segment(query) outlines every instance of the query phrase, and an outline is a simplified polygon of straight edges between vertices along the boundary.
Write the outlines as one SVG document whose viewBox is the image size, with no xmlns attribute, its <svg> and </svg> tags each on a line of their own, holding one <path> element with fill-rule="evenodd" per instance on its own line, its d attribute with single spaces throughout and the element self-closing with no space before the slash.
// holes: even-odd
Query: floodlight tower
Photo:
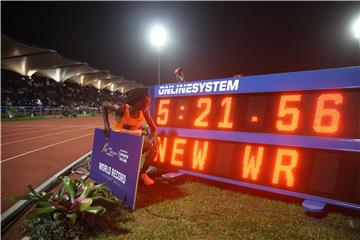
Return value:
<svg viewBox="0 0 360 240">
<path fill-rule="evenodd" d="M 352 26 L 352 31 L 354 35 L 355 38 L 358 39 L 360 45 L 360 16 L 358 16 L 358 17 L 354 22 Z"/>
<path fill-rule="evenodd" d="M 162 83 L 161 82 L 160 68 L 161 66 L 161 51 L 166 42 L 167 38 L 167 33 L 164 27 L 157 25 L 152 28 L 150 34 L 150 40 L 152 45 L 156 48 L 158 55 L 158 84 Z"/>
</svg>

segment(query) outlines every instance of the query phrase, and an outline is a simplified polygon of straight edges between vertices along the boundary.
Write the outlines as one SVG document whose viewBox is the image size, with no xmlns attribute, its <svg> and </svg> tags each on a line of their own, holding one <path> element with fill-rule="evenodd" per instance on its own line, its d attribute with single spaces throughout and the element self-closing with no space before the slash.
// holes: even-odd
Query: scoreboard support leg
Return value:
<svg viewBox="0 0 360 240">
<path fill-rule="evenodd" d="M 322 213 L 326 205 L 325 203 L 317 201 L 305 199 L 302 203 L 302 205 L 305 211 L 316 213 Z"/>
</svg>

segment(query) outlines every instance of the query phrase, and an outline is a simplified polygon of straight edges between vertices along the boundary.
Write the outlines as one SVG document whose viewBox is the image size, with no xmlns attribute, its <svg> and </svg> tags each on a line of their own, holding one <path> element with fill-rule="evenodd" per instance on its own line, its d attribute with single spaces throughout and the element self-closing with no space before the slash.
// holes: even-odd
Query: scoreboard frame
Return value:
<svg viewBox="0 0 360 240">
<path fill-rule="evenodd" d="M 191 82 L 156 85 L 150 88 L 152 99 L 151 112 L 155 120 L 157 115 L 155 111 L 157 101 L 162 98 L 168 98 L 215 95 L 258 93 L 276 93 L 309 91 L 356 90 L 360 90 L 360 67 L 354 67 L 330 69 L 273 74 L 252 76 L 237 78 L 231 78 L 208 80 Z M 262 144 L 289 147 L 295 147 L 311 149 L 329 150 L 347 152 L 354 154 L 359 154 L 358 162 L 360 162 L 360 138 L 353 138 L 337 137 L 327 136 L 320 136 L 298 135 L 282 133 L 269 133 L 247 132 L 184 128 L 158 126 L 159 135 L 163 135 L 168 136 L 172 134 L 177 137 L 203 139 L 245 143 Z M 290 189 L 281 189 L 249 182 L 241 181 L 217 176 L 200 172 L 191 171 L 180 168 L 177 170 L 182 173 L 212 180 L 274 193 L 304 199 L 303 206 L 306 210 L 316 212 L 321 212 L 327 204 L 335 205 L 353 209 L 360 211 L 360 203 L 350 202 L 293 191 Z M 358 134 L 360 134 L 360 115 L 358 111 L 357 121 L 358 125 Z"/>
</svg>

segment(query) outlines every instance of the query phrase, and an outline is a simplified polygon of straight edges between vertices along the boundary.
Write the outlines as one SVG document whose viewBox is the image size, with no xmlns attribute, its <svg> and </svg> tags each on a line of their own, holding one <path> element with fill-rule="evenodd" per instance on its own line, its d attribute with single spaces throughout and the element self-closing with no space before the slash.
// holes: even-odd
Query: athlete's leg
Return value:
<svg viewBox="0 0 360 240">
<path fill-rule="evenodd" d="M 146 138 L 144 139 L 143 150 L 143 154 L 145 154 L 145 161 L 142 168 L 141 172 L 140 177 L 144 182 L 145 185 L 150 185 L 154 184 L 154 181 L 148 176 L 146 172 L 149 168 L 150 166 L 153 162 L 157 154 L 158 145 L 156 147 L 152 140 L 148 139 L 150 138 Z"/>
<path fill-rule="evenodd" d="M 143 152 L 145 155 L 145 161 L 142 168 L 142 172 L 146 172 L 154 160 L 157 155 L 158 147 L 156 146 L 155 145 L 151 139 L 147 138 L 145 138 L 144 141 Z"/>
</svg>

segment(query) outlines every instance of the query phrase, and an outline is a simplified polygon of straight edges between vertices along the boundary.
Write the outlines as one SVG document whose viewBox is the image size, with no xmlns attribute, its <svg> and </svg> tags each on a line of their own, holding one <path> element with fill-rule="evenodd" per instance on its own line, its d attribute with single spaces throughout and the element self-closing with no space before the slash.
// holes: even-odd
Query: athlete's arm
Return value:
<svg viewBox="0 0 360 240">
<path fill-rule="evenodd" d="M 152 136 L 154 143 L 155 148 L 154 149 L 154 154 L 156 155 L 158 151 L 159 147 L 159 141 L 158 137 L 157 130 L 155 123 L 152 118 L 148 109 L 144 111 L 143 111 L 145 119 L 150 128 Z"/>
<path fill-rule="evenodd" d="M 123 115 L 124 111 L 124 105 L 122 104 L 114 104 L 110 102 L 106 101 L 105 101 L 103 102 L 102 103 L 102 111 L 104 126 L 104 133 L 106 137 L 110 137 L 109 136 L 111 130 L 108 118 L 108 113 L 111 112 L 115 112 L 116 115 Z"/>
<path fill-rule="evenodd" d="M 144 111 L 143 111 L 145 119 L 150 128 L 152 136 L 157 138 L 157 129 L 155 124 L 152 118 L 148 109 Z"/>
</svg>

